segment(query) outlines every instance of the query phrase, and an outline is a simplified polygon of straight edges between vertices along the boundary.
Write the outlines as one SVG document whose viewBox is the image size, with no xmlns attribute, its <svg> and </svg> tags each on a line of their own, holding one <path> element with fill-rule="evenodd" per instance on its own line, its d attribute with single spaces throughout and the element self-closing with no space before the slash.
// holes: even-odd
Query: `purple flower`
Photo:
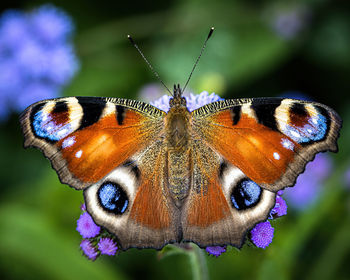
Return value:
<svg viewBox="0 0 350 280">
<path fill-rule="evenodd" d="M 154 106 L 163 111 L 168 112 L 169 108 L 170 108 L 169 105 L 170 98 L 172 98 L 171 96 L 167 95 L 163 95 L 163 96 L 156 100 L 152 102 L 149 103 Z"/>
<path fill-rule="evenodd" d="M 67 38 L 72 32 L 74 28 L 71 18 L 62 10 L 50 4 L 48 4 L 40 7 L 33 11 L 30 16 L 30 23 L 36 35 L 42 42 L 50 44 L 55 43 L 59 43 Z"/>
<path fill-rule="evenodd" d="M 251 231 L 251 239 L 252 241 L 257 247 L 265 249 L 272 241 L 274 234 L 274 229 L 271 225 L 269 221 L 268 221 L 257 224 Z"/>
<path fill-rule="evenodd" d="M 139 95 L 141 99 L 146 101 L 147 102 L 151 102 L 154 100 L 158 99 L 162 96 L 164 95 L 165 89 L 163 86 L 155 83 L 149 83 L 151 84 L 147 84 L 140 89 L 139 94 Z"/>
<path fill-rule="evenodd" d="M 187 106 L 190 112 L 201 107 L 205 105 L 216 101 L 222 100 L 224 100 L 214 93 L 210 94 L 208 92 L 204 91 L 198 95 L 193 95 L 191 92 L 190 96 L 186 97 L 187 105 Z"/>
<path fill-rule="evenodd" d="M 208 92 L 204 91 L 198 95 L 193 95 L 192 92 L 189 96 L 185 96 L 187 103 L 187 107 L 189 111 L 192 111 L 199 108 L 200 107 L 212 102 L 222 100 L 224 100 L 214 93 L 210 94 Z M 169 110 L 169 101 L 172 97 L 168 95 L 165 95 L 150 103 L 152 105 L 166 112 Z"/>
<path fill-rule="evenodd" d="M 80 207 L 80 210 L 84 212 L 86 211 L 86 207 L 85 203 L 82 203 Z"/>
<path fill-rule="evenodd" d="M 100 250 L 101 254 L 108 255 L 115 255 L 118 248 L 116 243 L 110 238 L 101 238 L 98 244 L 98 249 Z"/>
<path fill-rule="evenodd" d="M 19 92 L 24 78 L 21 72 L 20 66 L 16 63 L 13 63 L 11 60 L 7 59 L 1 59 L 0 57 L 0 93 L 1 97 L 5 97 L 9 99 L 11 98 L 11 95 L 13 95 Z M 2 107 L 4 106 L 2 102 Z"/>
<path fill-rule="evenodd" d="M 97 258 L 98 254 L 98 253 L 95 248 L 89 240 L 85 239 L 81 241 L 80 247 L 83 252 L 89 259 L 94 260 Z"/>
<path fill-rule="evenodd" d="M 333 163 L 331 159 L 327 154 L 323 153 L 320 153 L 316 155 L 315 159 L 311 162 L 307 164 L 307 171 L 308 173 L 312 173 L 318 181 L 320 181 L 325 179 L 330 175 L 333 168 Z"/>
<path fill-rule="evenodd" d="M 3 108 L 0 111 L 0 120 L 5 120 L 12 111 L 19 112 L 32 103 L 42 99 L 54 98 L 60 95 L 64 86 L 68 84 L 79 68 L 79 64 L 72 46 L 69 37 L 73 30 L 73 26 L 72 21 L 62 10 L 51 5 L 44 5 L 33 11 L 28 13 L 12 10 L 7 11 L 0 16 L 0 100 Z"/>
<path fill-rule="evenodd" d="M 289 10 L 282 10 L 278 11 L 276 16 L 274 18 L 272 23 L 272 27 L 275 31 L 281 38 L 288 40 L 295 38 L 298 34 L 303 29 L 307 22 L 309 17 L 309 11 L 302 7 L 296 7 Z"/>
<path fill-rule="evenodd" d="M 48 83 L 32 82 L 34 83 L 28 83 L 26 87 L 21 91 L 17 99 L 12 101 L 13 106 L 16 110 L 17 111 L 21 111 L 25 109 L 29 104 L 45 99 L 54 98 L 58 95 L 58 87 Z"/>
<path fill-rule="evenodd" d="M 100 232 L 100 227 L 94 223 L 94 222 L 91 216 L 86 212 L 84 212 L 79 218 L 77 222 L 77 226 L 76 230 L 80 233 L 83 238 L 91 238 L 97 236 Z"/>
<path fill-rule="evenodd" d="M 276 198 L 275 206 L 274 207 L 271 211 L 272 216 L 273 215 L 277 215 L 275 216 L 280 217 L 287 214 L 287 205 L 285 201 L 281 196 L 277 195 Z"/>
<path fill-rule="evenodd" d="M 206 247 L 206 249 L 205 249 L 208 254 L 213 256 L 218 257 L 223 253 L 226 252 L 226 247 L 216 246 L 209 246 L 211 247 Z"/>
<path fill-rule="evenodd" d="M 8 10 L 1 15 L 0 22 L 0 41 L 1 47 L 7 51 L 7 54 L 11 54 L 14 48 L 21 44 L 24 39 L 28 38 L 28 31 L 27 18 L 25 14 L 19 11 L 13 10 Z"/>
<path fill-rule="evenodd" d="M 322 190 L 323 180 L 329 175 L 331 171 L 333 166 L 330 158 L 327 154 L 321 153 L 317 154 L 313 162 L 308 163 L 306 167 L 305 172 L 298 177 L 296 183 L 294 187 L 285 189 L 285 197 L 290 205 L 297 210 L 303 210 L 314 203 L 318 198 Z"/>
<path fill-rule="evenodd" d="M 16 53 L 13 57 L 13 61 L 19 64 L 22 70 L 23 74 L 27 75 L 30 78 L 36 78 L 40 79 L 45 77 L 46 72 L 49 67 L 48 65 L 49 61 L 46 53 L 46 49 L 37 41 L 32 39 L 26 39 L 17 49 Z"/>
<path fill-rule="evenodd" d="M 284 98 L 289 98 L 303 100 L 309 101 L 313 101 L 312 98 L 311 98 L 307 95 L 301 92 L 297 91 L 287 91 L 283 93 L 280 96 Z"/>
<path fill-rule="evenodd" d="M 47 77 L 54 83 L 60 85 L 64 85 L 68 83 L 73 77 L 79 68 L 79 64 L 76 58 L 73 47 L 72 45 L 60 45 L 55 48 L 49 49 L 47 56 L 49 60 L 49 67 L 47 70 Z"/>
</svg>

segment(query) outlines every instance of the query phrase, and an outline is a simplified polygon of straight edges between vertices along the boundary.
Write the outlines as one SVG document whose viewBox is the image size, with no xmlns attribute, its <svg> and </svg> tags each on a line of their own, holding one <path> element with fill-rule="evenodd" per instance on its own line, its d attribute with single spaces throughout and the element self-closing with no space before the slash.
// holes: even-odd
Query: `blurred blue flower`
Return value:
<svg viewBox="0 0 350 280">
<path fill-rule="evenodd" d="M 29 20 L 35 33 L 40 40 L 44 43 L 51 44 L 55 44 L 64 42 L 68 36 L 72 34 L 74 27 L 72 20 L 63 10 L 56 7 L 50 4 L 46 4 L 33 11 L 30 15 Z"/>
<path fill-rule="evenodd" d="M 294 187 L 285 189 L 285 197 L 290 205 L 292 207 L 297 210 L 303 210 L 314 203 L 318 198 L 322 190 L 323 180 L 327 178 L 332 171 L 333 165 L 331 159 L 328 155 L 323 153 L 319 153 L 312 162 L 308 163 L 306 167 L 305 172 L 299 176 L 296 183 Z"/>
<path fill-rule="evenodd" d="M 151 83 L 145 85 L 140 89 L 139 94 L 140 99 L 145 101 L 146 102 L 151 102 L 159 98 L 164 95 L 165 91 L 165 89 L 163 86 L 156 83 Z"/>
<path fill-rule="evenodd" d="M 271 21 L 272 28 L 277 34 L 279 36 L 284 39 L 289 40 L 295 38 L 302 30 L 305 26 L 308 21 L 309 17 L 309 11 L 304 7 L 300 7 L 299 6 L 295 7 L 278 9 L 274 17 L 272 23 Z"/>
<path fill-rule="evenodd" d="M 250 232 L 251 236 L 251 240 L 257 247 L 265 249 L 272 241 L 274 234 L 274 229 L 271 225 L 269 221 L 268 221 L 257 224 Z"/>
<path fill-rule="evenodd" d="M 311 101 L 313 100 L 307 95 L 299 91 L 287 91 L 283 93 L 280 96 L 284 98 L 289 98 L 302 100 Z"/>
<path fill-rule="evenodd" d="M 100 229 L 102 229 L 97 225 L 95 224 L 91 216 L 86 212 L 84 212 L 77 221 L 77 226 L 76 230 L 80 233 L 83 238 L 92 238 L 96 236 L 100 233 Z"/>
<path fill-rule="evenodd" d="M 2 106 L 0 110 L 0 121 L 5 120 L 12 111 L 19 112 L 32 103 L 42 99 L 53 98 L 59 96 L 64 88 L 71 80 L 79 68 L 79 63 L 76 57 L 70 38 L 74 28 L 71 18 L 62 10 L 52 5 L 44 5 L 28 13 L 15 10 L 9 10 L 3 13 L 0 18 L 0 99 Z"/>
<path fill-rule="evenodd" d="M 0 18 L 0 48 L 1 50 L 0 54 L 12 54 L 12 53 L 18 45 L 20 45 L 25 38 L 28 38 L 28 33 L 29 29 L 27 23 L 27 18 L 25 14 L 19 11 L 13 10 L 9 10 L 4 12 Z"/>
<path fill-rule="evenodd" d="M 83 252 L 85 256 L 92 260 L 95 260 L 97 258 L 98 254 L 98 253 L 95 248 L 89 240 L 85 239 L 81 241 L 80 247 Z"/>
<path fill-rule="evenodd" d="M 26 86 L 21 92 L 17 93 L 17 98 L 16 100 L 12 100 L 12 106 L 16 111 L 20 111 L 27 107 L 29 103 L 30 104 L 44 99 L 54 98 L 58 96 L 59 91 L 58 87 L 49 83 L 33 82 L 32 83 L 28 83 Z"/>
<path fill-rule="evenodd" d="M 206 249 L 205 249 L 208 254 L 213 256 L 218 257 L 223 253 L 226 252 L 226 247 L 218 246 L 209 246 L 211 247 L 206 247 Z"/>
<path fill-rule="evenodd" d="M 117 250 L 118 250 L 117 244 L 110 238 L 106 237 L 107 238 L 101 238 L 98 244 L 98 248 L 101 253 L 102 254 L 107 255 L 111 255 L 111 256 L 115 255 Z"/>
</svg>

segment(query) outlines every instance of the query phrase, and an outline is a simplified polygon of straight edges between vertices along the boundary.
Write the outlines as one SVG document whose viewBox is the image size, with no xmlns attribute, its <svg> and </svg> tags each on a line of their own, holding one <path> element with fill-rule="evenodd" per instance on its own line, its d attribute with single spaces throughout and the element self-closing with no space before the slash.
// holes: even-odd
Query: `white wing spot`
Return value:
<svg viewBox="0 0 350 280">
<path fill-rule="evenodd" d="M 80 158 L 82 154 L 82 150 L 78 150 L 80 151 L 76 152 L 75 157 Z"/>
<path fill-rule="evenodd" d="M 66 148 L 72 146 L 75 142 L 75 137 L 73 136 L 74 137 L 69 137 L 63 141 L 62 146 L 62 148 Z"/>
<path fill-rule="evenodd" d="M 289 139 L 283 138 L 282 140 L 282 144 L 284 148 L 288 149 L 293 151 L 294 149 L 294 145 Z"/>
<path fill-rule="evenodd" d="M 274 151 L 273 156 L 276 160 L 279 160 L 280 159 L 280 155 L 276 152 L 275 153 Z"/>
</svg>

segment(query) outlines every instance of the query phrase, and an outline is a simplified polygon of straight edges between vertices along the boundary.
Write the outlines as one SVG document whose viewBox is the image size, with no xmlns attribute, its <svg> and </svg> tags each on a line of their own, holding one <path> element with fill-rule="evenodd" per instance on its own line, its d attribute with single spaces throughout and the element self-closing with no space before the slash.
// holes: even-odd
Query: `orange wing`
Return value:
<svg viewBox="0 0 350 280">
<path fill-rule="evenodd" d="M 117 99 L 76 97 L 41 101 L 29 107 L 21 116 L 21 124 L 25 139 L 25 147 L 33 146 L 39 148 L 51 162 L 54 168 L 58 173 L 61 181 L 78 189 L 82 189 L 98 181 L 141 149 L 145 147 L 160 134 L 165 113 L 148 104 L 131 100 Z"/>
<path fill-rule="evenodd" d="M 316 153 L 327 150 L 336 151 L 337 147 L 336 142 L 342 122 L 336 112 L 324 105 L 316 103 L 296 100 L 274 98 L 272 99 L 248 99 L 219 101 L 202 107 L 192 112 L 194 132 L 194 136 L 204 140 L 211 147 L 220 154 L 229 162 L 237 167 L 252 180 L 263 187 L 274 191 L 294 184 L 297 176 L 303 171 L 307 162 L 313 159 Z"/>
</svg>

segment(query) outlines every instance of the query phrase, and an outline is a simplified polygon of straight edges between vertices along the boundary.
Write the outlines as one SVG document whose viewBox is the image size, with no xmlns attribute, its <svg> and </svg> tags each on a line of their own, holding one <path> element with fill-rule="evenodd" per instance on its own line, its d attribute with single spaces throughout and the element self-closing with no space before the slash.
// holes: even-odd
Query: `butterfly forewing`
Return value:
<svg viewBox="0 0 350 280">
<path fill-rule="evenodd" d="M 202 107 L 192 112 L 194 134 L 201 138 L 211 147 L 221 155 L 229 162 L 237 167 L 252 180 L 261 186 L 269 190 L 274 191 L 294 185 L 296 178 L 304 169 L 307 162 L 313 159 L 316 153 L 326 151 L 338 151 L 336 142 L 341 124 L 340 118 L 335 111 L 328 107 L 319 103 L 288 99 L 272 98 L 262 98 L 260 99 L 244 99 L 219 101 Z"/>
</svg>

